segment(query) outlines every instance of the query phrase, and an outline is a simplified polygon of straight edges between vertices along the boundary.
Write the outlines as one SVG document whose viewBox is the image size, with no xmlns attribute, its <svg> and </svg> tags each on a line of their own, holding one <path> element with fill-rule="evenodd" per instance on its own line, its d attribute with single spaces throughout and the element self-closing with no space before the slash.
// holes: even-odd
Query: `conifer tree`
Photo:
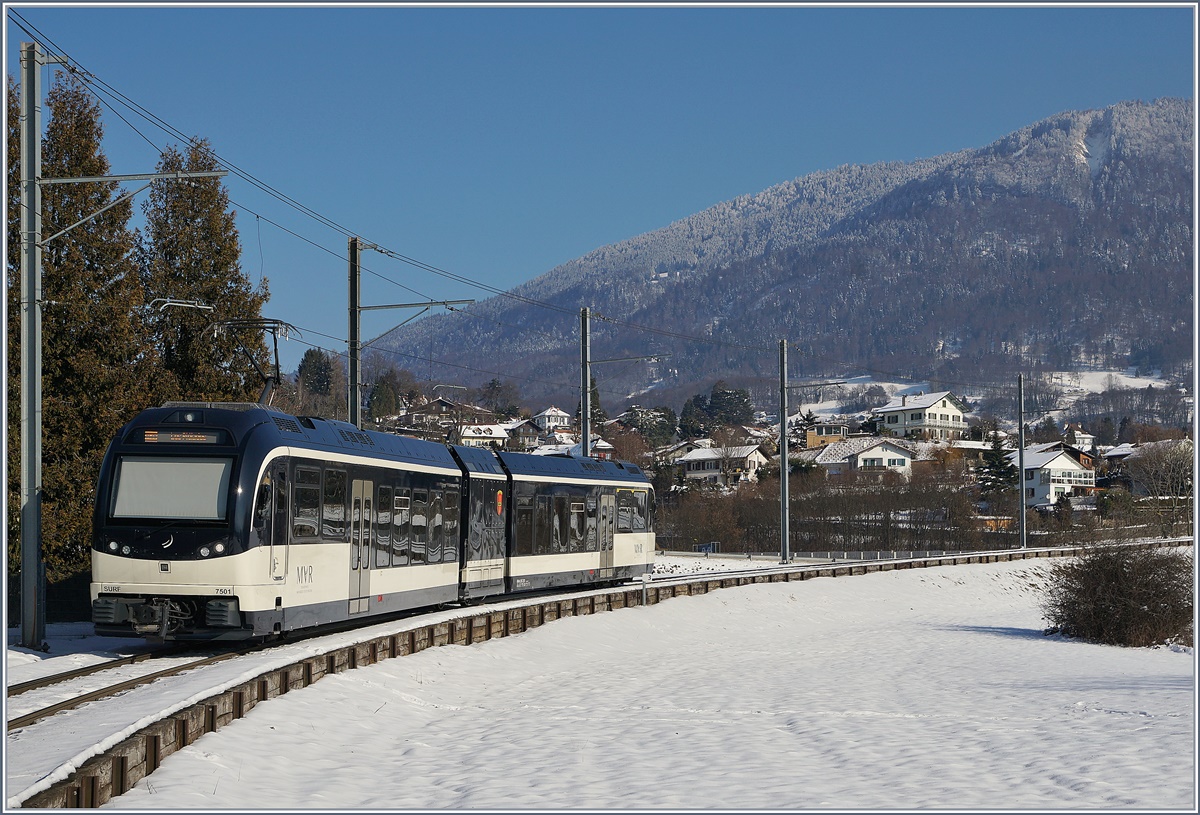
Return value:
<svg viewBox="0 0 1200 815">
<path fill-rule="evenodd" d="M 133 207 L 125 201 L 79 224 L 43 248 L 42 507 L 43 552 L 48 578 L 52 581 L 87 569 L 90 564 L 90 544 L 94 486 L 104 452 L 116 431 L 149 402 L 150 371 L 154 358 L 141 318 L 144 296 L 132 257 L 134 238 L 128 227 Z M 99 106 L 76 81 L 59 75 L 47 94 L 48 124 L 43 141 L 42 176 L 46 179 L 110 175 L 110 165 L 101 148 L 103 132 Z M 43 185 L 43 239 L 102 210 L 118 193 L 114 181 Z M 19 415 L 19 328 L 10 334 L 10 417 Z M 8 216 L 10 242 L 19 231 L 19 194 L 14 202 L 14 166 L 10 154 Z M 19 299 L 20 256 L 10 243 L 9 268 L 10 301 Z M 14 84 L 9 82 L 9 148 L 20 141 L 12 112 Z M 9 461 L 19 460 L 18 442 L 10 435 Z M 10 489 L 10 506 L 20 501 L 18 484 Z"/>
<path fill-rule="evenodd" d="M 1013 488 L 1019 480 L 1018 467 L 1009 460 L 1009 452 L 1005 447 L 999 434 L 993 427 L 990 432 L 991 438 L 991 447 L 984 454 L 977 478 L 982 495 L 991 495 Z"/>
<path fill-rule="evenodd" d="M 268 296 L 267 281 L 253 287 L 240 268 L 240 244 L 234 213 L 229 210 L 229 196 L 218 177 L 182 181 L 168 180 L 154 182 L 143 208 L 146 219 L 145 231 L 138 234 L 138 258 L 147 299 L 195 300 L 214 308 L 212 312 L 172 307 L 151 313 L 148 322 L 164 368 L 157 381 L 159 400 L 178 399 L 222 401 L 255 401 L 264 382 L 245 352 L 251 353 L 265 371 L 268 367 L 268 355 L 261 330 L 212 330 L 212 321 L 257 319 Z M 221 169 L 206 140 L 193 140 L 183 152 L 169 147 L 159 162 L 157 172 L 191 171 L 198 172 Z"/>
</svg>

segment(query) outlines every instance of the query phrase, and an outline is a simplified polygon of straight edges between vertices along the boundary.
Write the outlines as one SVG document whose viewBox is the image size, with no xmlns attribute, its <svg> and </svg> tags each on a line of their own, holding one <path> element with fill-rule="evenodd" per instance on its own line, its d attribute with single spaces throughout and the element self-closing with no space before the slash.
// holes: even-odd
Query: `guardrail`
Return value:
<svg viewBox="0 0 1200 815">
<path fill-rule="evenodd" d="M 823 577 L 841 577 L 895 570 L 1044 558 L 1077 556 L 1085 552 L 1085 546 L 986 552 L 966 552 L 832 564 L 786 565 L 756 573 L 666 576 L 660 581 L 587 592 L 565 599 L 531 599 L 527 604 L 493 611 L 465 611 L 462 616 L 399 631 L 335 649 L 262 674 L 176 712 L 87 760 L 70 776 L 21 800 L 21 807 L 89 808 L 102 806 L 154 771 L 167 756 L 245 715 L 254 706 L 337 673 L 445 645 L 468 645 L 521 633 L 563 617 L 582 616 L 642 605 L 651 605 L 676 597 L 700 595 L 724 588 L 763 583 L 800 581 Z M 1131 545 L 1155 548 L 1193 543 L 1191 538 L 1139 542 Z"/>
</svg>

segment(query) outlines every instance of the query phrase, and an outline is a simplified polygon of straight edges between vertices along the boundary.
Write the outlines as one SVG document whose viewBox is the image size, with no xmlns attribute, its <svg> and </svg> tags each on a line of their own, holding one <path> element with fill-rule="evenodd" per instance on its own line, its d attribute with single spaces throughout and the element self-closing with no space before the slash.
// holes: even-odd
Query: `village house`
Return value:
<svg viewBox="0 0 1200 815">
<path fill-rule="evenodd" d="M 828 477 L 853 473 L 880 475 L 887 472 L 895 473 L 907 479 L 911 477 L 913 463 L 917 456 L 916 450 L 903 440 L 869 436 L 855 436 L 826 446 L 806 451 L 805 457 L 822 467 Z"/>
<path fill-rule="evenodd" d="M 807 428 L 805 434 L 805 448 L 812 449 L 823 447 L 847 439 L 849 428 L 847 424 L 830 422 L 812 425 Z"/>
<path fill-rule="evenodd" d="M 878 432 L 883 435 L 926 440 L 960 439 L 968 430 L 964 415 L 967 411 L 967 405 L 949 391 L 927 394 L 905 395 L 894 397 L 888 404 L 872 410 L 871 414 L 877 423 Z"/>
<path fill-rule="evenodd" d="M 494 449 L 505 449 L 510 435 L 501 424 L 488 424 L 486 425 L 464 425 L 459 430 L 459 444 L 475 447 L 488 447 Z"/>
<path fill-rule="evenodd" d="M 696 448 L 678 459 L 676 463 L 684 469 L 684 475 L 687 480 L 702 481 L 719 486 L 730 486 L 741 483 L 757 480 L 757 472 L 768 460 L 757 445 L 742 445 L 744 446 Z"/>
<path fill-rule="evenodd" d="M 542 432 L 540 428 L 529 419 L 518 419 L 508 422 L 500 423 L 508 435 L 508 441 L 506 447 L 509 451 L 522 452 L 532 450 L 538 445 Z"/>
<path fill-rule="evenodd" d="M 1026 448 L 1024 456 L 1025 476 L 1025 505 L 1029 508 L 1050 508 L 1064 495 L 1086 493 L 1095 491 L 1095 474 L 1092 469 L 1081 464 L 1064 450 L 1052 446 L 1044 451 Z M 1019 453 L 1014 451 L 1006 456 L 1014 466 L 1019 466 Z"/>
<path fill-rule="evenodd" d="M 562 428 L 569 427 L 572 423 L 571 415 L 554 406 L 550 406 L 532 418 L 532 421 L 546 434 L 553 433 Z"/>
</svg>

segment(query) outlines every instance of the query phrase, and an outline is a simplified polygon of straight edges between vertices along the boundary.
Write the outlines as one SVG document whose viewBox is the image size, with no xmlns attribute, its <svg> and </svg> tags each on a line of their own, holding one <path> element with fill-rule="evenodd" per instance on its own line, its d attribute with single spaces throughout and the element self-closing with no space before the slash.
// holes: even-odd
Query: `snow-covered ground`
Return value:
<svg viewBox="0 0 1200 815">
<path fill-rule="evenodd" d="M 444 647 L 333 676 L 271 702 L 166 760 L 159 770 L 108 806 L 121 809 L 519 809 L 542 808 L 685 809 L 1195 809 L 1195 659 L 1190 649 L 1124 649 L 1089 645 L 1043 635 L 1037 589 L 1046 563 L 1022 562 L 934 568 L 731 588 L 662 604 L 558 621 L 518 636 L 464 647 Z"/>
</svg>

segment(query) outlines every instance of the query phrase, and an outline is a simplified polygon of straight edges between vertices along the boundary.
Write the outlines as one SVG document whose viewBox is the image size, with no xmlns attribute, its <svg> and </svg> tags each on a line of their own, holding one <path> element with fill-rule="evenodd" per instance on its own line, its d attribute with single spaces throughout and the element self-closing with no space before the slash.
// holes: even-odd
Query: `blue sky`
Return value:
<svg viewBox="0 0 1200 815">
<path fill-rule="evenodd" d="M 326 218 L 389 250 L 506 289 L 603 245 L 651 231 L 730 198 L 838 165 L 910 160 L 988 144 L 1008 133 L 1061 111 L 1102 107 L 1128 99 L 1193 96 L 1194 27 L 1193 7 L 852 7 L 692 8 L 124 7 L 7 4 L 46 39 L 108 85 L 185 134 L 207 137 L 220 156 Z M 263 315 L 293 323 L 312 344 L 344 351 L 347 328 L 347 237 L 231 176 L 226 183 L 238 211 L 245 273 L 254 281 L 265 274 L 273 292 Z M 369 252 L 364 266 L 410 290 L 367 273 L 362 304 L 487 297 L 487 293 Z M 179 141 L 123 109 L 140 134 L 107 110 L 105 148 L 114 173 L 152 172 L 159 147 Z M 413 312 L 384 311 L 364 314 L 363 337 L 373 337 Z M 29 38 L 6 13 L 6 70 L 17 75 L 19 43 Z M 293 371 L 308 344 L 282 343 L 283 367 Z"/>
</svg>

